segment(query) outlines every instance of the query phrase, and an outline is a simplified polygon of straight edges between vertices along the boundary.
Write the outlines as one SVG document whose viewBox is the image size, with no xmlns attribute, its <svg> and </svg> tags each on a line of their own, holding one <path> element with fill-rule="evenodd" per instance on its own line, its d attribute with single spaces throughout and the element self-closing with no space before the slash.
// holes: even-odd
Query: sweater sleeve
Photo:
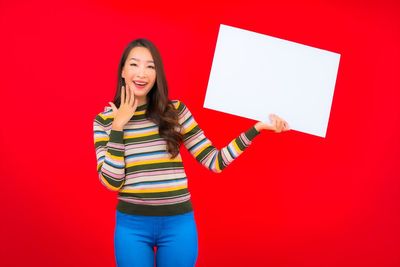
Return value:
<svg viewBox="0 0 400 267">
<path fill-rule="evenodd" d="M 125 149 L 123 137 L 123 131 L 117 131 L 111 130 L 111 126 L 113 119 L 111 115 L 111 110 L 99 114 L 95 117 L 93 126 L 94 132 L 94 144 L 96 152 L 98 177 L 101 183 L 110 190 L 117 191 L 122 187 L 125 181 L 125 158 L 124 160 Z"/>
<path fill-rule="evenodd" d="M 197 161 L 210 170 L 216 173 L 220 172 L 237 158 L 247 147 L 251 145 L 252 141 L 259 133 L 254 126 L 243 132 L 226 146 L 221 149 L 217 149 L 205 135 L 203 131 L 198 125 L 190 111 L 183 102 L 177 100 L 174 104 L 178 111 L 179 117 L 179 122 L 182 127 L 182 132 L 184 135 L 184 145 Z"/>
</svg>

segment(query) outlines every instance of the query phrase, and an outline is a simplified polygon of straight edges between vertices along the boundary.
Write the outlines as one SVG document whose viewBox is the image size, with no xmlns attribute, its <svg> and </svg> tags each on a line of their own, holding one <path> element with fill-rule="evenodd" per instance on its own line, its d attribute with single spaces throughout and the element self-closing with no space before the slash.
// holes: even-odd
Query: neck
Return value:
<svg viewBox="0 0 400 267">
<path fill-rule="evenodd" d="M 139 106 L 143 105 L 147 103 L 147 99 L 145 95 L 144 97 L 137 97 L 138 99 L 138 106 Z"/>
</svg>

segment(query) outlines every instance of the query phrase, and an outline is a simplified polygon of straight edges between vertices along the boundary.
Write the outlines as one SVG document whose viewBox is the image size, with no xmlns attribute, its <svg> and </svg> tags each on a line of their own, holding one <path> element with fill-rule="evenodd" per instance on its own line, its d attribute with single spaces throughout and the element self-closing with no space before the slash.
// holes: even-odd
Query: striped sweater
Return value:
<svg viewBox="0 0 400 267">
<path fill-rule="evenodd" d="M 139 105 L 134 114 L 122 131 L 111 130 L 113 120 L 111 107 L 106 107 L 104 111 L 97 115 L 94 120 L 94 143 L 96 151 L 98 177 L 102 184 L 107 188 L 113 191 L 118 191 L 118 199 L 117 210 L 128 214 L 151 215 L 172 215 L 181 214 L 193 210 L 186 176 L 180 153 L 176 158 L 171 159 L 166 147 L 166 141 L 159 136 L 158 127 L 155 123 L 146 118 L 145 112 L 148 104 Z M 182 127 L 183 144 L 199 163 L 213 172 L 219 173 L 244 151 L 250 145 L 252 140 L 259 132 L 253 127 L 242 133 L 225 147 L 220 150 L 214 147 L 210 141 L 205 135 L 184 103 L 177 100 L 171 101 L 179 113 L 179 123 Z"/>
</svg>

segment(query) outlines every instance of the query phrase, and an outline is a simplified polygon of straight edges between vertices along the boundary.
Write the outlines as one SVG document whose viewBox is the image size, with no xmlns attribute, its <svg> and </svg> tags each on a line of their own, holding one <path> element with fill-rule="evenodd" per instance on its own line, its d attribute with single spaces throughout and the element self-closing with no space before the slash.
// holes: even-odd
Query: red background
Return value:
<svg viewBox="0 0 400 267">
<path fill-rule="evenodd" d="M 199 234 L 199 266 L 400 266 L 400 214 L 399 125 L 400 6 L 397 1 L 292 1 L 233 1 L 229 3 L 195 2 L 166 3 L 125 1 L 0 1 L 0 24 L 1 170 L 1 235 L 0 266 L 114 266 L 113 242 L 116 196 L 98 182 L 92 132 L 92 120 L 114 96 L 117 65 L 125 45 L 134 38 L 145 37 L 155 42 L 163 56 L 172 99 L 180 99 L 188 105 L 201 127 L 217 147 L 222 147 L 255 122 L 250 120 L 202 108 L 220 23 L 242 28 L 340 53 L 341 58 L 327 135 L 325 139 L 293 131 L 282 134 L 264 132 L 254 140 L 253 145 L 221 174 L 213 174 L 197 163 L 186 150 L 182 151 L 192 193 Z"/>
</svg>

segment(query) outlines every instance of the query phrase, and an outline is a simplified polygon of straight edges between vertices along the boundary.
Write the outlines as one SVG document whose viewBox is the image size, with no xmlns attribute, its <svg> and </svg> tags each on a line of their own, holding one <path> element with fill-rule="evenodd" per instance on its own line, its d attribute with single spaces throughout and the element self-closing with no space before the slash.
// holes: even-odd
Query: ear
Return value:
<svg viewBox="0 0 400 267">
<path fill-rule="evenodd" d="M 125 75 L 124 68 L 123 68 L 121 73 L 121 77 L 125 79 Z"/>
</svg>

